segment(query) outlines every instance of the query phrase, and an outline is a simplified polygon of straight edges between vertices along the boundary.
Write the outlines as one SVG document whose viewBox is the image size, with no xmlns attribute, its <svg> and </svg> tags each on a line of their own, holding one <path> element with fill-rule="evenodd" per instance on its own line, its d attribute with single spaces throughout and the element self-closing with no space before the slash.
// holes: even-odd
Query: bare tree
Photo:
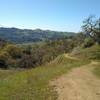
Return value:
<svg viewBox="0 0 100 100">
<path fill-rule="evenodd" d="M 100 18 L 96 19 L 94 16 L 89 16 L 85 21 L 84 19 L 83 24 L 82 28 L 84 33 L 88 35 L 92 38 L 97 42 L 100 44 Z"/>
</svg>

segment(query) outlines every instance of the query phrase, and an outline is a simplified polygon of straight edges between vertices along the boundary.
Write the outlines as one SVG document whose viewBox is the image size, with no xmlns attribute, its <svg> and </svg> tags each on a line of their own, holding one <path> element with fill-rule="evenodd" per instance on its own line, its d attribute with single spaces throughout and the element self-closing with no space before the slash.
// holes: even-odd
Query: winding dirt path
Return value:
<svg viewBox="0 0 100 100">
<path fill-rule="evenodd" d="M 67 74 L 64 75 L 52 82 L 52 85 L 56 86 L 55 88 L 58 94 L 58 100 L 100 100 L 100 79 L 96 78 L 95 74 L 94 76 L 91 70 L 94 68 L 95 64 L 98 64 L 95 62 L 93 62 L 89 64 L 78 68 L 73 69 L 72 71 Z"/>
</svg>

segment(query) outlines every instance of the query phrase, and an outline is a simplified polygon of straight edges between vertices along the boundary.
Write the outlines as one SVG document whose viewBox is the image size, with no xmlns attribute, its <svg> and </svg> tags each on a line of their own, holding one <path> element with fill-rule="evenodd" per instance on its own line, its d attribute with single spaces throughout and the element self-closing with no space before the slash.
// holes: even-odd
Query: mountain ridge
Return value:
<svg viewBox="0 0 100 100">
<path fill-rule="evenodd" d="M 13 27 L 11 28 L 0 27 L 0 37 L 14 43 L 25 43 L 34 42 L 38 42 L 46 40 L 52 40 L 68 37 L 76 35 L 75 34 L 74 32 L 65 32 L 53 31 L 49 30 L 35 29 L 36 30 L 28 29 L 21 29 Z"/>
</svg>

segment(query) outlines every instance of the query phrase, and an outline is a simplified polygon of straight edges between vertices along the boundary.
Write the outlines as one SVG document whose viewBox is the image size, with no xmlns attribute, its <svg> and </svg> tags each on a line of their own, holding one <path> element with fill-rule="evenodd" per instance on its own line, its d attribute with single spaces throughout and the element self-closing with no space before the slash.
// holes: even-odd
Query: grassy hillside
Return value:
<svg viewBox="0 0 100 100">
<path fill-rule="evenodd" d="M 0 70 L 0 100 L 56 100 L 57 98 L 57 94 L 54 90 L 54 87 L 49 86 L 49 82 L 54 79 L 60 76 L 65 73 L 69 72 L 72 68 L 79 67 L 84 65 L 90 63 L 90 61 L 100 61 L 100 47 L 99 45 L 95 45 L 89 48 L 82 49 L 84 48 L 82 48 L 77 51 L 72 51 L 74 52 L 70 55 L 73 57 L 69 57 L 69 55 L 65 54 L 58 56 L 56 59 L 49 63 L 33 69 L 17 70 Z M 95 67 L 93 71 L 95 74 L 96 75 L 100 76 L 100 64 L 98 63 Z"/>
<path fill-rule="evenodd" d="M 82 59 L 85 60 L 83 59 L 88 60 L 95 61 L 98 63 L 94 65 L 93 73 L 98 77 L 100 78 L 100 45 L 96 45 L 98 44 L 91 46 L 93 47 L 82 49 L 84 48 L 79 48 L 73 51 L 71 55 L 72 56 L 76 57 L 80 59 Z"/>
<path fill-rule="evenodd" d="M 100 45 L 93 45 L 93 46 L 89 48 L 86 48 L 82 49 L 84 48 L 79 48 L 74 51 L 73 51 L 71 55 L 79 58 L 86 59 L 91 59 L 89 60 L 93 59 L 91 60 L 96 60 L 100 59 Z"/>
<path fill-rule="evenodd" d="M 56 92 L 53 89 L 53 87 L 49 86 L 49 81 L 55 78 L 56 78 L 62 74 L 67 72 L 72 69 L 72 68 L 81 66 L 81 65 L 89 63 L 87 62 L 89 61 L 84 61 L 84 62 L 81 60 L 74 60 L 70 58 L 68 58 L 63 55 L 61 55 L 52 62 L 48 64 L 34 69 L 16 72 L 7 71 L 3 70 L 1 70 L 2 72 L 0 75 L 0 100 L 56 100 L 57 96 Z M 5 74 L 6 72 L 6 76 Z M 5 77 L 2 77 L 3 76 Z"/>
</svg>

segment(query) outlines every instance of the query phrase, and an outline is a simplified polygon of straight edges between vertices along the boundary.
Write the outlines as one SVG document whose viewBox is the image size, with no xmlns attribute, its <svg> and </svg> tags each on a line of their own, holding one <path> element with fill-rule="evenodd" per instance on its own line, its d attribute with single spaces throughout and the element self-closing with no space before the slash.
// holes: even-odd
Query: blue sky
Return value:
<svg viewBox="0 0 100 100">
<path fill-rule="evenodd" d="M 0 26 L 13 27 L 22 28 L 33 29 L 40 28 L 45 30 L 46 29 L 61 31 L 72 31 L 76 32 L 80 31 L 80 27 L 82 23 L 83 20 L 91 14 L 95 15 L 98 17 L 100 17 L 100 0 L 0 0 Z"/>
</svg>

